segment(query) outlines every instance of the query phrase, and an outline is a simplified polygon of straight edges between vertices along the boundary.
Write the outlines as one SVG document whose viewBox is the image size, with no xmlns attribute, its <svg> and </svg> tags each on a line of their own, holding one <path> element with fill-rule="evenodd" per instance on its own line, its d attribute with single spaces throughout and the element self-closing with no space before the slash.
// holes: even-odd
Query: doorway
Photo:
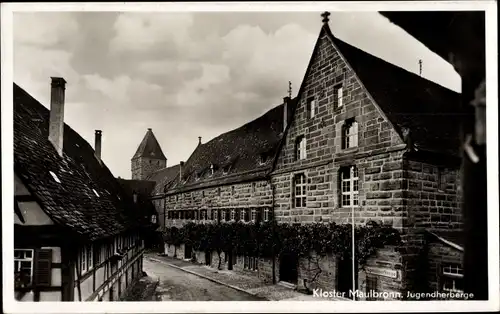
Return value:
<svg viewBox="0 0 500 314">
<path fill-rule="evenodd" d="M 184 258 L 187 259 L 191 259 L 192 255 L 192 246 L 188 244 L 185 244 L 184 251 Z"/>
<path fill-rule="evenodd" d="M 350 291 L 355 291 L 357 288 L 357 266 L 355 272 L 355 285 L 353 288 L 353 284 L 352 271 L 353 273 L 352 264 L 352 258 L 348 257 L 343 259 L 338 259 L 337 274 L 337 290 L 340 292 L 344 292 L 346 295 L 351 296 Z"/>
<path fill-rule="evenodd" d="M 279 271 L 279 275 L 280 281 L 282 281 L 290 283 L 297 284 L 298 280 L 298 258 L 297 254 L 293 253 L 282 253 L 280 256 Z"/>
<path fill-rule="evenodd" d="M 210 266 L 211 264 L 211 253 L 207 251 L 205 253 L 205 265 L 206 265 Z"/>
</svg>

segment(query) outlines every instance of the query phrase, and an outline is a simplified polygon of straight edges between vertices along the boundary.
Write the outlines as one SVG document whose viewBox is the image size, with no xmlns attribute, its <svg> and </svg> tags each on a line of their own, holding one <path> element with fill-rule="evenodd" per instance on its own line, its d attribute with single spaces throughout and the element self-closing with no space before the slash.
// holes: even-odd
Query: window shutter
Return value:
<svg viewBox="0 0 500 314">
<path fill-rule="evenodd" d="M 35 252 L 35 257 L 34 264 L 35 262 L 34 273 L 34 284 L 37 286 L 51 286 L 51 273 L 52 253 L 52 249 L 36 249 Z"/>
</svg>

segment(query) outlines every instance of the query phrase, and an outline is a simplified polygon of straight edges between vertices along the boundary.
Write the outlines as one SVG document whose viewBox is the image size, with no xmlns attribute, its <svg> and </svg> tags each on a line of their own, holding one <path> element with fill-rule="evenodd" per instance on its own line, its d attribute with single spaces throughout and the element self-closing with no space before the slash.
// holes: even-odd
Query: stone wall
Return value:
<svg viewBox="0 0 500 314">
<path fill-rule="evenodd" d="M 440 242 L 433 241 L 429 243 L 427 255 L 427 276 L 428 288 L 430 292 L 440 291 L 440 275 L 442 271 L 442 267 L 444 263 L 459 264 L 463 269 L 463 252 L 457 249 Z"/>
<path fill-rule="evenodd" d="M 408 182 L 407 205 L 408 215 L 408 219 L 404 226 L 411 228 L 425 228 L 429 230 L 444 229 L 462 230 L 463 226 L 460 202 L 460 191 L 459 168 L 450 166 L 431 164 L 432 163 L 413 160 L 407 160 L 406 175 Z"/>
<path fill-rule="evenodd" d="M 318 256 L 315 252 L 311 252 L 310 258 L 299 258 L 298 273 L 298 285 L 301 289 L 305 287 L 312 289 L 321 288 L 328 291 L 335 290 L 337 286 L 336 281 L 337 283 L 337 258 L 330 254 L 323 256 Z M 304 287 L 304 279 L 306 281 Z"/>
<path fill-rule="evenodd" d="M 131 168 L 132 174 L 132 179 L 145 180 L 149 175 L 158 170 L 162 169 L 166 167 L 166 160 L 162 160 L 153 158 L 139 157 L 132 160 Z"/>
<path fill-rule="evenodd" d="M 392 226 L 396 228 L 402 228 L 402 220 L 405 215 L 403 203 L 403 192 L 405 188 L 403 173 L 402 150 L 372 156 L 354 155 L 349 158 L 340 159 L 325 165 L 307 168 L 293 172 L 285 172 L 272 176 L 272 183 L 275 187 L 275 217 L 278 222 L 296 223 L 311 222 L 322 222 L 351 223 L 352 211 L 350 207 L 346 208 L 341 206 L 340 171 L 344 167 L 353 165 L 357 167 L 359 180 L 359 206 L 355 208 L 355 223 L 363 224 L 370 220 L 375 220 Z M 307 196 L 305 208 L 295 208 L 293 202 L 293 176 L 298 173 L 304 173 L 307 179 Z"/>
<path fill-rule="evenodd" d="M 385 297 L 380 297 L 376 299 L 391 300 L 402 299 L 404 295 L 403 290 L 403 283 L 405 275 L 403 269 L 403 260 L 397 248 L 392 246 L 379 249 L 375 255 L 367 260 L 366 264 L 363 269 L 361 269 L 358 275 L 358 290 L 364 293 L 358 300 L 367 300 L 366 296 L 368 296 L 370 292 L 369 288 L 374 288 L 374 291 L 381 292 L 386 292 L 389 294 Z M 368 287 L 368 278 L 376 283 Z"/>
</svg>

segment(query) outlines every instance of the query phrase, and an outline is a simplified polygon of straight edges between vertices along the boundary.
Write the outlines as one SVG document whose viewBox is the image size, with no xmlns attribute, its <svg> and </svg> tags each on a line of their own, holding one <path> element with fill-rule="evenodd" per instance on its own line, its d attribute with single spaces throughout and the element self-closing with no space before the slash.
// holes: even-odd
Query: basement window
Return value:
<svg viewBox="0 0 500 314">
<path fill-rule="evenodd" d="M 60 179 L 59 179 L 55 173 L 51 171 L 49 171 L 50 174 L 57 183 L 61 183 Z"/>
<path fill-rule="evenodd" d="M 446 292 L 463 293 L 463 269 L 457 264 L 445 264 L 442 266 L 441 281 L 441 290 Z"/>
<path fill-rule="evenodd" d="M 269 209 L 265 208 L 267 209 L 264 209 L 264 220 L 265 222 L 269 221 L 269 211 L 270 213 Z"/>
</svg>

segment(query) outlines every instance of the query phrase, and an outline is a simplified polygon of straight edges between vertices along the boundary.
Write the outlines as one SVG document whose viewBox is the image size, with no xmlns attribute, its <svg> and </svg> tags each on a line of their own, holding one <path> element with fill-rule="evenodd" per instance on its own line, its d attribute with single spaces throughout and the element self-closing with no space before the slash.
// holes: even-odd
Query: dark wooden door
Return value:
<svg viewBox="0 0 500 314">
<path fill-rule="evenodd" d="M 353 279 L 352 274 L 353 270 L 352 267 L 352 258 L 346 258 L 342 260 L 338 259 L 337 288 L 338 292 L 345 292 L 345 296 L 350 296 L 350 290 L 354 291 L 357 287 L 357 273 L 355 280 L 355 285 L 353 288 Z M 356 274 L 358 269 L 355 269 Z"/>
<path fill-rule="evenodd" d="M 207 251 L 206 253 L 205 251 L 205 264 L 207 265 L 211 265 L 211 253 Z"/>
<path fill-rule="evenodd" d="M 190 259 L 192 256 L 192 246 L 187 244 L 185 244 L 184 253 L 184 258 L 186 259 Z"/>
<path fill-rule="evenodd" d="M 288 282 L 290 283 L 297 284 L 298 280 L 298 269 L 297 271 L 298 263 L 298 258 L 296 254 L 292 253 L 283 253 L 280 257 L 280 267 L 279 271 L 280 277 L 280 281 Z"/>
</svg>

